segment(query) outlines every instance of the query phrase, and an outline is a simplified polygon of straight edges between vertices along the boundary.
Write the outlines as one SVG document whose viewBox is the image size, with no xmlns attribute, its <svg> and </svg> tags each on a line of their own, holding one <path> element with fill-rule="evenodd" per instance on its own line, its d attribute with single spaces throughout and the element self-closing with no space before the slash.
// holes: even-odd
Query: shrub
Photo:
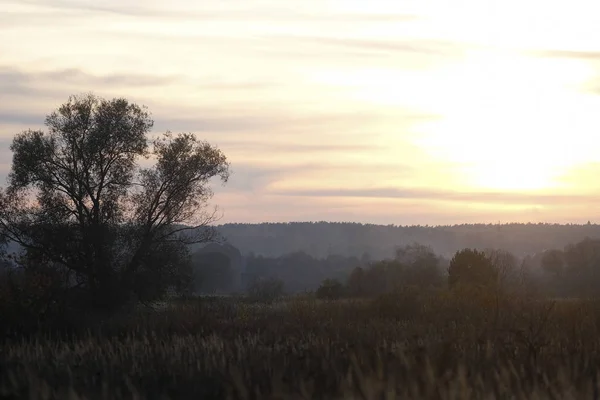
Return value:
<svg viewBox="0 0 600 400">
<path fill-rule="evenodd" d="M 354 297 L 361 297 L 366 296 L 367 292 L 365 277 L 366 274 L 364 269 L 361 267 L 356 267 L 351 273 L 347 281 L 347 285 L 348 295 Z"/>
<path fill-rule="evenodd" d="M 403 287 L 392 292 L 383 294 L 371 301 L 370 305 L 370 310 L 373 316 L 383 318 L 388 318 L 402 320 L 410 320 L 418 316 L 421 310 L 423 301 L 423 297 L 420 289 L 416 287 Z"/>
<path fill-rule="evenodd" d="M 341 298 L 344 294 L 344 287 L 338 280 L 334 279 L 325 279 L 317 290 L 316 293 L 316 297 L 320 299 L 335 300 Z"/>
<path fill-rule="evenodd" d="M 66 289 L 63 278 L 58 271 L 48 268 L 37 267 L 28 269 L 7 269 L 0 272 L 0 331 L 0 335 L 33 333 L 41 328 L 51 328 L 64 323 L 66 304 Z"/>
<path fill-rule="evenodd" d="M 248 297 L 251 301 L 267 303 L 273 302 L 283 296 L 284 292 L 284 285 L 282 280 L 275 278 L 262 278 L 254 281 L 248 288 Z"/>
<path fill-rule="evenodd" d="M 489 257 L 483 252 L 470 249 L 459 250 L 452 259 L 448 271 L 448 282 L 450 287 L 454 287 L 459 284 L 476 285 L 490 287 L 497 283 L 498 273 Z"/>
</svg>

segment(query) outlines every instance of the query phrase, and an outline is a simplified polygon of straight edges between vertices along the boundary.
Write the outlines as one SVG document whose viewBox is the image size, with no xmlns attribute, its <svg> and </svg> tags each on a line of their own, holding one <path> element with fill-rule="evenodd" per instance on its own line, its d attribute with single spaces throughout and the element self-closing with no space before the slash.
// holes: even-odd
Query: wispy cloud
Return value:
<svg viewBox="0 0 600 400">
<path fill-rule="evenodd" d="M 42 127 L 45 116 L 74 94 L 93 92 L 104 97 L 124 97 L 149 107 L 155 121 L 155 132 L 192 132 L 225 150 L 234 172 L 228 186 L 216 188 L 215 202 L 223 207 L 229 221 L 345 219 L 396 223 L 512 219 L 545 218 L 579 218 L 589 213 L 600 189 L 594 178 L 600 143 L 593 132 L 600 131 L 599 109 L 600 41 L 597 34 L 596 8 L 584 3 L 577 6 L 510 0 L 494 5 L 488 0 L 464 0 L 458 5 L 441 0 L 422 2 L 289 0 L 260 0 L 140 2 L 133 0 L 0 0 L 0 147 L 0 165 L 6 170 L 10 162 L 10 137 L 22 129 Z M 541 182 L 545 192 L 530 189 Z"/>
<path fill-rule="evenodd" d="M 66 69 L 30 72 L 27 73 L 14 67 L 0 67 L 0 89 L 4 95 L 20 95 L 33 94 L 40 85 L 52 85 L 56 87 L 63 84 L 72 88 L 79 87 L 116 87 L 123 88 L 157 86 L 162 86 L 177 82 L 181 78 L 174 76 L 157 76 L 138 74 L 109 74 L 100 76 L 87 73 L 78 69 Z M 62 94 L 66 90 L 58 88 L 54 90 L 56 94 Z"/>
<path fill-rule="evenodd" d="M 377 40 L 370 39 L 326 37 L 320 36 L 290 36 L 275 36 L 272 40 L 281 40 L 293 44 L 308 44 L 313 45 L 312 49 L 317 52 L 320 46 L 327 49 L 335 51 L 335 49 L 350 49 L 364 54 L 368 54 L 384 52 L 404 52 L 428 55 L 461 57 L 467 50 L 467 45 L 449 41 L 437 40 L 409 39 L 396 39 L 392 38 Z"/>
<path fill-rule="evenodd" d="M 258 2 L 233 0 L 227 3 L 221 3 L 217 7 L 211 6 L 198 8 L 186 1 L 172 1 L 168 6 L 160 4 L 114 1 L 109 0 L 101 3 L 86 0 L 82 1 L 53 0 L 48 2 L 31 0 L 20 0 L 21 4 L 63 11 L 108 14 L 138 17 L 155 17 L 163 19 L 169 19 L 220 20 L 285 21 L 344 21 L 348 22 L 359 21 L 390 22 L 400 22 L 413 21 L 420 18 L 418 15 L 406 13 L 352 13 L 346 12 L 324 13 L 322 7 L 310 7 L 311 1 L 305 2 L 310 5 L 306 8 L 298 7 L 293 8 L 282 7 L 280 2 L 274 1 L 262 1 Z"/>
<path fill-rule="evenodd" d="M 529 51 L 528 53 L 539 57 L 556 58 L 560 58 L 575 59 L 593 61 L 600 61 L 600 51 L 588 51 L 566 50 L 545 50 L 541 51 Z"/>
<path fill-rule="evenodd" d="M 233 142 L 222 142 L 222 145 L 232 150 L 259 151 L 268 153 L 277 152 L 283 152 L 287 153 L 294 152 L 310 152 L 329 153 L 337 151 L 366 151 L 381 150 L 383 146 L 369 143 L 363 144 L 347 144 L 343 143 L 333 144 L 329 144 L 293 142 L 284 143 L 270 142 L 261 142 L 257 141 L 253 142 L 240 140 Z"/>
<path fill-rule="evenodd" d="M 0 124 L 8 124 L 29 125 L 38 126 L 43 124 L 45 117 L 38 114 L 24 111 L 20 112 L 15 111 L 11 112 L 3 111 L 0 110 Z"/>
<path fill-rule="evenodd" d="M 395 188 L 384 188 L 336 189 L 323 189 L 276 191 L 270 193 L 283 196 L 324 197 L 329 198 L 333 197 L 407 199 L 448 202 L 496 204 L 531 205 L 555 205 L 594 204 L 600 202 L 600 196 L 549 194 L 535 194 L 500 192 L 461 192 L 427 189 Z"/>
</svg>

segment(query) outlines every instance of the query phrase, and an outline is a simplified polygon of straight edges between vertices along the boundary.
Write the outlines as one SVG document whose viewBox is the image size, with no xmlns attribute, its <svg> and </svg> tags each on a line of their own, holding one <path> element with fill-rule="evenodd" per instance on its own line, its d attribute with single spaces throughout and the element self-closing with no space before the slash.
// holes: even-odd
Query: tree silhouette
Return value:
<svg viewBox="0 0 600 400">
<path fill-rule="evenodd" d="M 472 249 L 465 249 L 457 252 L 450 262 L 448 280 L 450 288 L 459 284 L 472 285 L 480 285 L 484 286 L 493 285 L 497 282 L 498 273 L 489 257 L 483 252 Z"/>
<path fill-rule="evenodd" d="M 580 296 L 589 296 L 596 297 L 600 286 L 600 273 L 598 272 L 600 268 L 600 239 L 595 239 L 587 238 L 577 243 L 567 245 L 563 251 L 566 270 L 566 280 L 570 282 L 571 289 Z"/>
<path fill-rule="evenodd" d="M 402 280 L 409 284 L 423 287 L 432 285 L 433 286 L 440 284 L 442 280 L 439 257 L 435 254 L 430 246 L 416 243 L 397 248 L 395 259 L 406 266 Z"/>
<path fill-rule="evenodd" d="M 493 268 L 497 275 L 497 279 L 498 287 L 504 290 L 511 288 L 516 288 L 519 279 L 518 262 L 517 258 L 511 253 L 505 250 L 499 249 L 486 249 L 484 253 L 491 263 Z"/>
<path fill-rule="evenodd" d="M 212 193 L 208 185 L 211 178 L 218 177 L 226 183 L 230 167 L 223 152 L 205 142 L 199 141 L 191 134 L 172 135 L 168 132 L 150 143 L 148 138 L 153 122 L 147 110 L 122 98 L 107 100 L 89 94 L 73 97 L 46 118 L 47 132 L 28 130 L 16 135 L 12 143 L 13 160 L 8 187 L 0 192 L 0 227 L 3 238 L 18 243 L 23 250 L 16 262 L 23 266 L 48 265 L 69 272 L 69 283 L 83 289 L 92 304 L 103 308 L 117 307 L 134 296 L 150 298 L 160 295 L 167 286 L 181 277 L 180 271 L 189 271 L 186 245 L 214 239 L 215 232 L 208 225 L 215 220 L 215 213 L 206 212 L 205 206 Z M 138 162 L 142 157 L 155 159 L 154 167 L 140 168 Z M 146 290 L 151 281 L 157 288 L 150 294 Z"/>
<path fill-rule="evenodd" d="M 558 275 L 562 275 L 565 265 L 564 254 L 562 250 L 552 249 L 544 252 L 541 260 L 541 266 L 543 270 L 552 274 Z"/>
<path fill-rule="evenodd" d="M 234 280 L 232 267 L 230 258 L 225 254 L 218 252 L 193 254 L 192 259 L 195 278 L 195 289 L 197 293 L 204 293 L 225 292 L 230 290 Z"/>
<path fill-rule="evenodd" d="M 334 279 L 325 279 L 317 290 L 316 293 L 316 297 L 320 299 L 333 300 L 339 299 L 343 296 L 344 292 L 344 286 L 338 280 Z"/>
</svg>

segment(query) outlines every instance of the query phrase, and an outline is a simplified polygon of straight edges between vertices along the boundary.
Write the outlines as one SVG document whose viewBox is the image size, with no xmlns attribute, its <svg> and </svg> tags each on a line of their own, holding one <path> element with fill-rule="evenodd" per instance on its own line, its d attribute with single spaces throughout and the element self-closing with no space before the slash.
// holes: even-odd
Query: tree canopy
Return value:
<svg viewBox="0 0 600 400">
<path fill-rule="evenodd" d="M 489 286 L 497 283 L 498 275 L 498 271 L 490 258 L 484 252 L 473 249 L 465 249 L 457 252 L 451 261 L 448 271 L 449 286 L 452 287 L 459 284 Z"/>
<path fill-rule="evenodd" d="M 184 277 L 189 274 L 189 258 L 186 245 L 215 239 L 215 233 L 210 224 L 216 220 L 216 213 L 207 211 L 206 205 L 212 194 L 209 184 L 214 177 L 226 182 L 229 175 L 229 164 L 224 154 L 217 148 L 189 133 L 173 134 L 169 132 L 153 138 L 149 136 L 154 123 L 147 109 L 122 98 L 109 100 L 87 94 L 68 98 L 67 102 L 46 117 L 45 124 L 48 131 L 28 130 L 16 135 L 12 143 L 13 160 L 7 188 L 0 191 L 0 232 L 3 239 L 17 243 L 23 249 L 13 261 L 26 268 L 33 268 L 37 265 L 49 265 L 64 272 L 70 286 L 83 289 L 91 302 L 103 307 L 118 306 L 134 295 L 140 298 L 160 296 L 168 285 L 181 284 Z M 143 158 L 154 162 L 149 168 L 139 165 Z"/>
</svg>

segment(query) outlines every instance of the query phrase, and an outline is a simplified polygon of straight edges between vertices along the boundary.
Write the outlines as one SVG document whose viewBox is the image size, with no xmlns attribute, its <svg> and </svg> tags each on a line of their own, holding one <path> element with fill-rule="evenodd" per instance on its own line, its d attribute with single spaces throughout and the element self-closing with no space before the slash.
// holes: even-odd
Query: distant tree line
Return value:
<svg viewBox="0 0 600 400">
<path fill-rule="evenodd" d="M 324 222 L 294 222 L 288 223 L 242 224 L 225 224 L 217 227 L 219 232 L 245 255 L 252 253 L 268 257 L 277 257 L 299 251 L 317 258 L 325 258 L 331 255 L 339 255 L 359 258 L 367 252 L 375 261 L 394 257 L 396 247 L 417 243 L 430 247 L 437 254 L 450 259 L 457 251 L 466 248 L 484 249 L 491 248 L 506 250 L 519 258 L 540 253 L 548 249 L 562 248 L 569 243 L 576 243 L 587 237 L 600 237 L 600 225 L 592 224 L 576 225 L 519 223 L 503 224 L 466 224 L 447 226 L 409 226 Z"/>
<path fill-rule="evenodd" d="M 530 270 L 536 271 L 540 286 L 544 288 L 549 295 L 559 297 L 595 297 L 600 295 L 600 239 L 587 238 L 577 243 L 570 244 L 561 249 L 551 249 L 532 257 L 527 257 L 524 262 Z"/>
<path fill-rule="evenodd" d="M 506 250 L 489 248 L 485 249 L 465 248 L 454 253 L 450 260 L 436 254 L 431 247 L 416 243 L 397 247 L 394 257 L 374 261 L 367 253 L 360 257 L 331 256 L 324 258 L 313 257 L 303 252 L 297 252 L 278 257 L 268 257 L 251 255 L 246 258 L 247 267 L 245 279 L 246 287 L 258 279 L 278 279 L 288 293 L 315 291 L 321 298 L 355 297 L 373 297 L 408 287 L 424 289 L 439 288 L 480 287 L 510 295 L 518 292 L 547 297 L 593 297 L 600 293 L 600 240 L 587 238 L 579 242 L 565 246 L 564 249 L 551 249 L 534 255 L 520 258 Z"/>
<path fill-rule="evenodd" d="M 364 265 L 368 262 L 365 258 L 338 256 L 333 255 L 325 258 L 317 258 L 300 251 L 277 257 L 265 257 L 252 254 L 246 257 L 246 270 L 243 280 L 245 285 L 249 286 L 256 280 L 268 278 L 275 278 L 281 280 L 287 292 L 292 293 L 315 290 L 323 280 L 328 278 L 340 280 L 345 280 L 354 267 Z"/>
</svg>

